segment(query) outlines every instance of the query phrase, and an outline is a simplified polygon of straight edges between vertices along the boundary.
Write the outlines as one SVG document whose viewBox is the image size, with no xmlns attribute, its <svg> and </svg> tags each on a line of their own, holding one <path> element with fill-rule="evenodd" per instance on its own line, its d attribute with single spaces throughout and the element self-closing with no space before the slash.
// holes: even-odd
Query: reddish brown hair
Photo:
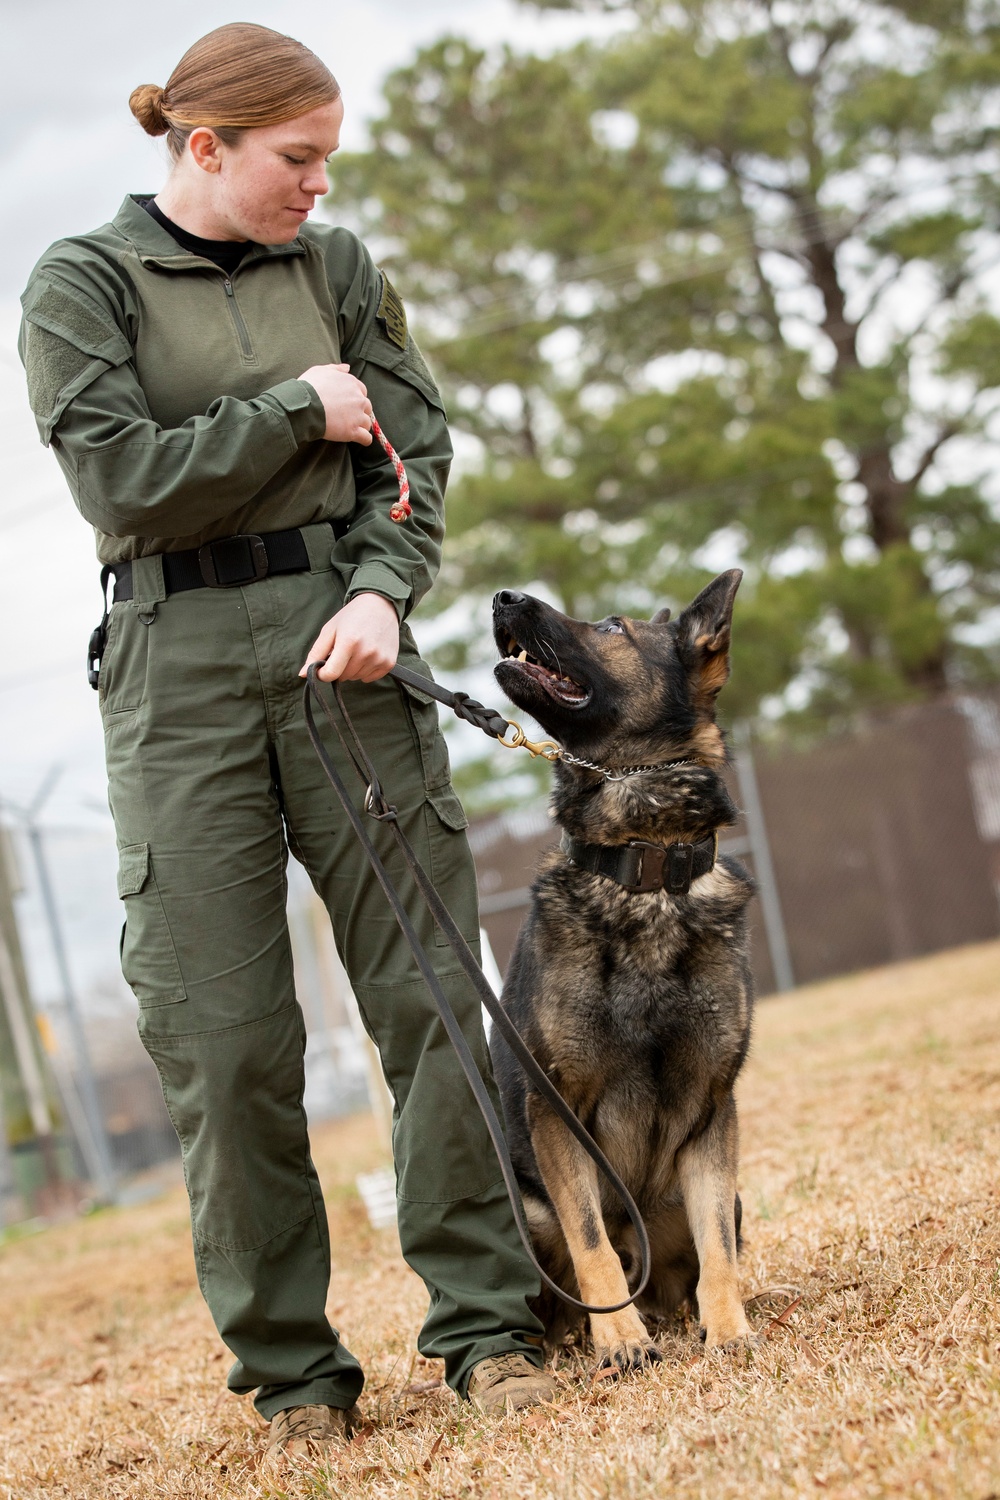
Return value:
<svg viewBox="0 0 1000 1500">
<path fill-rule="evenodd" d="M 291 37 L 253 23 L 231 23 L 209 33 L 188 49 L 172 72 L 165 87 L 143 84 L 131 92 L 130 109 L 148 135 L 168 135 L 168 146 L 174 158 L 179 157 L 193 128 L 211 126 L 227 144 L 234 144 L 243 129 L 282 123 L 338 98 L 341 89 L 327 67 L 312 51 Z"/>
</svg>

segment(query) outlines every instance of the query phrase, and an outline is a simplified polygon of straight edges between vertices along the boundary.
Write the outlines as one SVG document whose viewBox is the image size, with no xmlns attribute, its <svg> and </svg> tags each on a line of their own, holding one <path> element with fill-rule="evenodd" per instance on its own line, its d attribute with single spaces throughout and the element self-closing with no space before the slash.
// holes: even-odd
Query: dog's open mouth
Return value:
<svg viewBox="0 0 1000 1500">
<path fill-rule="evenodd" d="M 508 640 L 504 663 L 518 668 L 527 676 L 538 682 L 551 698 L 567 707 L 582 707 L 590 700 L 591 690 L 566 675 L 548 666 L 527 651 L 512 635 Z"/>
</svg>

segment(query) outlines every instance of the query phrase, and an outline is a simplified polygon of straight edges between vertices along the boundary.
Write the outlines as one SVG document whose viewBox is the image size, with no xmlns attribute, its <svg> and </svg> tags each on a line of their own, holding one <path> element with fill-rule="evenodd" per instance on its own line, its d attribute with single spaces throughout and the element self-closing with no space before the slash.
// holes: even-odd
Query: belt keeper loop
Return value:
<svg viewBox="0 0 1000 1500">
<path fill-rule="evenodd" d="M 686 894 L 690 889 L 693 871 L 694 855 L 694 846 L 690 844 L 676 844 L 669 847 L 665 872 L 664 886 L 670 894 Z"/>
<path fill-rule="evenodd" d="M 168 594 L 163 571 L 163 554 L 155 554 L 132 561 L 132 598 L 135 605 L 156 604 L 166 601 Z"/>
</svg>

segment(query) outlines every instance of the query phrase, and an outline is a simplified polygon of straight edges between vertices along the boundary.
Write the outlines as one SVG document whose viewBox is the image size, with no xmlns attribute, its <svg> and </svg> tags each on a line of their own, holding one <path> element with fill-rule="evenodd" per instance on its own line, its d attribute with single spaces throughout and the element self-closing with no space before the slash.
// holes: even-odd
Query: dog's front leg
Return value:
<svg viewBox="0 0 1000 1500">
<path fill-rule="evenodd" d="M 731 1094 L 704 1132 L 681 1149 L 676 1162 L 686 1210 L 699 1261 L 697 1296 L 700 1317 L 706 1331 L 706 1344 L 711 1348 L 751 1335 L 740 1296 L 738 1278 L 735 1208 L 738 1158 L 738 1134 L 735 1103 Z"/>
<path fill-rule="evenodd" d="M 607 1235 L 600 1202 L 596 1165 L 548 1106 L 536 1096 L 529 1098 L 529 1123 L 536 1162 L 555 1210 L 573 1262 L 582 1301 L 603 1307 L 622 1301 L 630 1295 L 622 1265 Z M 600 1366 L 624 1370 L 639 1367 L 662 1358 L 633 1305 L 614 1313 L 589 1316 L 595 1351 Z"/>
</svg>

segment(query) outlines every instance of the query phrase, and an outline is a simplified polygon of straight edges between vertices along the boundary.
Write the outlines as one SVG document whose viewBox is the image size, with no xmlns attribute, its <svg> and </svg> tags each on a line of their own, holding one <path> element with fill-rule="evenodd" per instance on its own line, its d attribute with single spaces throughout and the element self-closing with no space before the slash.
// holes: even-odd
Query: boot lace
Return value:
<svg viewBox="0 0 1000 1500">
<path fill-rule="evenodd" d="M 330 1435 L 332 1430 L 332 1425 L 329 1415 L 324 1408 L 315 1406 L 303 1406 L 288 1409 L 277 1414 L 274 1423 L 273 1444 L 282 1445 L 296 1439 L 321 1439 Z"/>
<path fill-rule="evenodd" d="M 485 1368 L 481 1366 L 477 1372 L 477 1383 L 483 1388 L 489 1389 L 504 1380 L 511 1378 L 525 1378 L 539 1373 L 522 1354 L 511 1351 L 492 1357 L 484 1362 Z"/>
</svg>

